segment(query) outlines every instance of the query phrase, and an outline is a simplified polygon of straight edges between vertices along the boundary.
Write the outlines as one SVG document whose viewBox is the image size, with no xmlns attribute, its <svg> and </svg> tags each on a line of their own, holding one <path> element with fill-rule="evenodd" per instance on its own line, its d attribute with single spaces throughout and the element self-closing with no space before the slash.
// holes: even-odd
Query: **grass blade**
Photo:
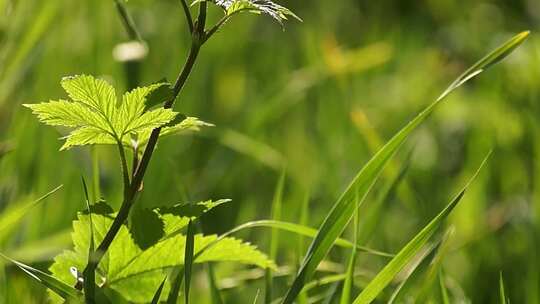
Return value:
<svg viewBox="0 0 540 304">
<path fill-rule="evenodd" d="M 194 247 L 194 235 L 195 235 L 193 223 L 190 219 L 188 225 L 186 238 L 185 253 L 184 273 L 185 279 L 185 303 L 188 304 L 189 302 L 189 296 L 191 277 L 193 261 Z"/>
<path fill-rule="evenodd" d="M 92 271 L 90 272 L 88 267 L 86 267 L 83 276 L 83 287 L 85 299 L 86 303 L 95 303 L 95 273 Z M 90 206 L 90 201 L 88 193 L 88 189 L 84 178 L 82 178 L 82 182 L 85 196 L 86 207 L 88 212 L 89 220 L 89 225 L 90 235 L 88 255 L 88 264 L 90 264 L 93 258 L 94 252 L 94 233 L 92 217 L 92 212 Z"/>
<path fill-rule="evenodd" d="M 356 262 L 356 256 L 357 250 L 353 249 L 350 255 L 347 267 L 346 278 L 343 284 L 342 292 L 340 300 L 340 304 L 349 304 L 351 301 L 352 289 L 354 282 L 354 270 Z M 358 240 L 358 233 L 359 223 L 358 210 L 355 210 L 354 217 L 354 238 L 356 243 Z"/>
<path fill-rule="evenodd" d="M 39 270 L 22 263 L 14 260 L 0 253 L 0 256 L 5 259 L 14 264 L 30 276 L 36 280 L 41 284 L 54 292 L 63 298 L 63 299 L 77 303 L 83 303 L 82 293 L 76 289 L 70 286 L 48 274 Z"/>
<path fill-rule="evenodd" d="M 164 278 L 162 282 L 159 286 L 154 295 L 152 299 L 151 304 L 158 304 L 161 296 L 162 291 L 164 287 L 165 281 L 166 283 L 166 278 Z"/>
<path fill-rule="evenodd" d="M 439 278 L 439 283 L 443 304 L 450 304 L 450 301 L 448 293 L 444 280 L 444 276 L 442 272 L 443 271 L 440 271 L 438 276 Z"/>
<path fill-rule="evenodd" d="M 461 199 L 470 184 L 478 174 L 483 167 L 489 157 L 491 151 L 483 161 L 474 175 L 454 199 L 433 219 L 406 245 L 401 250 L 371 281 L 355 300 L 353 304 L 362 304 L 371 303 L 377 296 L 392 280 L 420 251 Z"/>
<path fill-rule="evenodd" d="M 172 284 L 171 290 L 169 293 L 166 304 L 176 304 L 178 299 L 181 286 L 183 280 L 184 274 L 183 268 L 176 269 L 176 273 L 175 278 Z"/>
<path fill-rule="evenodd" d="M 313 237 L 316 235 L 317 231 L 313 228 L 293 223 L 273 220 L 259 220 L 245 223 L 234 228 L 221 235 L 215 240 L 199 250 L 195 255 L 194 259 L 201 255 L 204 251 L 218 243 L 221 240 L 235 233 L 248 228 L 262 227 L 271 228 L 275 228 L 286 231 L 309 237 Z M 392 254 L 380 251 L 363 246 L 358 246 L 351 242 L 342 238 L 338 238 L 335 243 L 335 245 L 345 248 L 356 248 L 357 251 L 388 258 L 394 257 L 394 255 Z"/>
<path fill-rule="evenodd" d="M 211 298 L 212 304 L 222 304 L 224 303 L 222 298 L 218 287 L 216 282 L 213 265 L 209 262 L 207 265 L 207 273 L 210 287 L 211 291 Z"/>
<path fill-rule="evenodd" d="M 500 303 L 503 304 L 507 304 L 507 298 L 505 294 L 505 290 L 503 276 L 502 272 L 501 270 L 499 277 L 499 285 Z"/>
<path fill-rule="evenodd" d="M 14 206 L 7 209 L 0 214 L 0 242 L 6 238 L 22 219 L 24 215 L 28 212 L 34 207 L 59 190 L 62 186 L 62 184 L 47 193 L 36 200 L 20 205 L 18 204 Z"/>
<path fill-rule="evenodd" d="M 433 111 L 439 104 L 446 97 L 454 90 L 492 65 L 500 61 L 525 40 L 530 32 L 522 32 L 509 40 L 498 48 L 490 53 L 468 69 L 460 76 L 431 104 L 388 141 L 360 171 L 334 205 L 322 224 L 305 257 L 302 266 L 288 292 L 283 303 L 290 304 L 294 301 L 306 282 L 312 277 L 318 264 L 322 261 L 336 240 L 349 222 L 355 209 L 360 205 L 377 179 L 385 165 L 393 156 L 401 145 L 408 137 Z M 360 201 L 356 201 L 356 197 L 360 197 Z"/>
<path fill-rule="evenodd" d="M 283 190 L 285 179 L 285 170 L 283 170 L 279 179 L 276 187 L 272 204 L 272 220 L 280 220 L 281 216 Z M 279 242 L 279 230 L 275 228 L 272 228 L 271 233 L 270 246 L 270 250 L 269 254 L 270 259 L 275 261 L 277 254 Z M 265 278 L 265 303 L 268 304 L 272 302 L 272 269 L 266 269 Z"/>
</svg>

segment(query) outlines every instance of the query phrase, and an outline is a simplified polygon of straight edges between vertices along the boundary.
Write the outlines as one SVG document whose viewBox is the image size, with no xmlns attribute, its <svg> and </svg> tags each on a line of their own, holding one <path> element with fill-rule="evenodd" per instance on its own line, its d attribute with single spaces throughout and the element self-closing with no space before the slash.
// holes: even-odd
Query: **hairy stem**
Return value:
<svg viewBox="0 0 540 304">
<path fill-rule="evenodd" d="M 158 140 L 162 128 L 155 128 L 152 132 L 147 145 L 143 153 L 143 155 L 135 172 L 132 180 L 124 194 L 123 202 L 117 215 L 102 241 L 99 245 L 92 260 L 90 260 L 85 270 L 94 273 L 99 263 L 108 249 L 122 226 L 128 218 L 130 210 L 135 200 L 142 183 L 147 168 Z M 172 97 L 164 105 L 165 108 L 171 108 L 185 84 L 192 70 L 198 55 L 205 36 L 206 8 L 206 2 L 201 2 L 199 12 L 198 18 L 194 26 L 195 30 L 192 34 L 192 45 L 187 59 L 174 85 Z M 125 160 L 125 155 L 122 147 L 120 154 L 124 155 L 123 159 Z"/>
</svg>

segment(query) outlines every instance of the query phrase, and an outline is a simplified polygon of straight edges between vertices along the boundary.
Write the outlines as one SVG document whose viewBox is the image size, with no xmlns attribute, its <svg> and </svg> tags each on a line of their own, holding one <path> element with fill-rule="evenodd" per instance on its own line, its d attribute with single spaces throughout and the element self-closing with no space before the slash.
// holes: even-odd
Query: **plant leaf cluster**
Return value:
<svg viewBox="0 0 540 304">
<path fill-rule="evenodd" d="M 77 146 L 97 144 L 122 144 L 126 146 L 141 146 L 147 142 L 153 128 L 164 127 L 163 135 L 171 134 L 186 130 L 197 130 L 203 126 L 210 125 L 192 117 L 185 117 L 170 109 L 160 108 L 153 109 L 148 106 L 147 99 L 153 92 L 157 92 L 167 84 L 161 83 L 154 84 L 144 87 L 140 87 L 123 94 L 121 101 L 117 100 L 115 89 L 104 80 L 87 75 L 78 75 L 62 79 L 61 85 L 68 94 L 71 100 L 60 99 L 38 104 L 24 104 L 36 114 L 41 122 L 53 126 L 67 127 L 74 129 L 65 137 L 66 141 L 60 150 L 64 150 Z"/>
</svg>

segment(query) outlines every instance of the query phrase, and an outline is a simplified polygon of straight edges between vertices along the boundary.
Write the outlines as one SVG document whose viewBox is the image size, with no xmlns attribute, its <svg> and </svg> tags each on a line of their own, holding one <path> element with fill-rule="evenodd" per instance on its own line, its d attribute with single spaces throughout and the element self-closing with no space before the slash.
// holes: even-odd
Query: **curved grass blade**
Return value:
<svg viewBox="0 0 540 304">
<path fill-rule="evenodd" d="M 199 250 L 194 257 L 195 260 L 199 256 L 206 250 L 218 243 L 218 242 L 235 233 L 248 228 L 262 227 L 269 228 L 276 228 L 282 230 L 291 232 L 309 237 L 313 237 L 316 235 L 317 231 L 313 228 L 293 223 L 273 220 L 259 220 L 245 223 L 236 227 L 221 235 L 215 240 Z M 394 257 L 394 255 L 392 254 L 380 251 L 363 246 L 358 246 L 351 242 L 342 238 L 338 238 L 335 243 L 335 245 L 345 248 L 356 248 L 357 251 L 388 258 Z"/>
<path fill-rule="evenodd" d="M 5 259 L 14 264 L 31 277 L 38 281 L 38 282 L 52 291 L 57 294 L 64 299 L 69 301 L 72 303 L 83 303 L 83 296 L 81 292 L 48 274 L 39 270 L 22 263 L 14 260 L 0 253 L 0 257 Z"/>
<path fill-rule="evenodd" d="M 164 278 L 162 282 L 159 286 L 154 295 L 152 299 L 151 304 L 158 304 L 161 296 L 162 291 L 164 287 L 165 281 L 166 283 L 166 278 Z"/>
<path fill-rule="evenodd" d="M 194 247 L 194 229 L 193 222 L 190 220 L 188 224 L 186 239 L 185 252 L 184 274 L 185 278 L 185 304 L 189 304 L 189 296 L 191 277 L 193 261 Z"/>
<path fill-rule="evenodd" d="M 0 215 L 0 241 L 4 240 L 8 236 L 10 231 L 12 231 L 22 219 L 25 214 L 40 203 L 63 187 L 63 185 L 60 185 L 39 198 L 33 201 L 23 204 L 18 204 L 12 207 L 8 207 L 8 209 L 4 211 Z"/>
<path fill-rule="evenodd" d="M 485 164 L 491 153 L 491 151 L 483 161 L 475 173 L 469 181 L 452 201 L 433 219 L 408 243 L 400 251 L 370 282 L 363 290 L 353 303 L 356 304 L 364 304 L 371 303 L 377 296 L 393 279 L 412 259 L 416 256 L 458 203 L 464 195 L 466 190 L 478 174 Z"/>
<path fill-rule="evenodd" d="M 437 277 L 440 272 L 442 267 L 442 263 L 446 254 L 450 248 L 450 241 L 456 229 L 452 226 L 447 229 L 443 236 L 441 241 L 426 273 L 421 284 L 422 287 L 420 289 L 417 296 L 414 298 L 420 303 L 424 303 L 429 302 L 428 300 L 432 289 L 436 281 Z"/>
<path fill-rule="evenodd" d="M 502 271 L 501 270 L 499 277 L 499 285 L 500 303 L 502 304 L 506 304 L 507 302 L 507 296 L 506 298 L 504 283 Z"/>
<path fill-rule="evenodd" d="M 183 273 L 184 275 L 183 267 L 179 267 L 176 271 L 176 273 L 174 281 L 172 284 L 171 290 L 167 298 L 167 304 L 176 304 L 178 299 L 181 286 L 183 279 Z"/>
<path fill-rule="evenodd" d="M 276 187 L 272 204 L 272 220 L 280 220 L 281 216 L 283 190 L 285 179 L 285 170 L 283 170 L 281 174 Z M 275 228 L 271 229 L 270 249 L 269 256 L 271 260 L 276 260 L 277 253 L 279 242 L 279 230 Z M 272 270 L 268 268 L 265 274 L 265 303 L 270 304 L 272 300 L 272 285 L 273 281 Z"/>
<path fill-rule="evenodd" d="M 408 137 L 433 111 L 450 93 L 467 81 L 473 78 L 492 65 L 501 60 L 525 40 L 530 32 L 522 32 L 509 40 L 498 48 L 490 53 L 468 69 L 460 76 L 431 104 L 404 127 L 377 152 L 360 171 L 337 201 L 319 229 L 316 237 L 312 242 L 304 259 L 302 266 L 288 292 L 283 303 L 290 304 L 294 301 L 306 282 L 312 277 L 318 264 L 322 261 L 336 240 L 349 222 L 355 209 L 361 204 L 388 161 L 391 159 L 401 145 Z M 359 202 L 354 198 L 360 197 Z"/>
<path fill-rule="evenodd" d="M 357 250 L 353 249 L 350 255 L 347 267 L 346 278 L 343 284 L 343 286 L 340 300 L 340 304 L 349 304 L 351 297 L 352 293 L 352 289 L 354 282 L 354 270 L 356 262 Z M 358 231 L 359 225 L 358 208 L 354 213 L 354 236 L 355 242 L 358 242 Z"/>
<path fill-rule="evenodd" d="M 401 273 L 403 273 L 404 278 L 402 280 L 394 291 L 387 303 L 391 304 L 395 303 L 403 288 L 413 273 L 420 265 L 427 256 L 438 246 L 440 240 L 433 244 L 428 244 L 422 247 L 415 256 L 411 260 Z"/>
<path fill-rule="evenodd" d="M 444 280 L 444 276 L 442 270 L 441 270 L 438 275 L 439 279 L 439 284 L 441 293 L 441 297 L 443 302 L 443 304 L 450 304 L 450 300 L 446 286 Z"/>
<path fill-rule="evenodd" d="M 222 304 L 224 303 L 220 292 L 216 282 L 214 270 L 212 263 L 208 263 L 207 266 L 207 274 L 211 292 L 211 298 L 212 304 Z"/>
</svg>

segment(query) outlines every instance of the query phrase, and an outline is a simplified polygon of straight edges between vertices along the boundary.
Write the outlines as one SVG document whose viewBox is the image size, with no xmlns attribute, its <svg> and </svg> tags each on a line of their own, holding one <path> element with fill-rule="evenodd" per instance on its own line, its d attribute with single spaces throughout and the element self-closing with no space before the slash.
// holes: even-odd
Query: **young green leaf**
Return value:
<svg viewBox="0 0 540 304">
<path fill-rule="evenodd" d="M 288 19 L 288 17 L 292 17 L 298 20 L 302 20 L 288 9 L 269 0 L 215 0 L 210 1 L 224 10 L 227 17 L 229 17 L 235 14 L 242 12 L 248 12 L 258 14 L 264 14 L 268 15 L 274 19 L 282 25 L 284 21 Z M 193 2 L 196 3 L 202 0 L 198 0 Z"/>
<path fill-rule="evenodd" d="M 453 200 L 434 218 L 408 243 L 404 246 L 396 256 L 378 273 L 362 291 L 359 296 L 355 299 L 354 304 L 364 304 L 371 303 L 377 296 L 391 281 L 422 249 L 431 237 L 459 202 L 465 193 L 468 187 L 478 174 L 488 159 L 490 154 L 488 154 L 479 167 L 474 175 Z"/>
<path fill-rule="evenodd" d="M 186 245 L 186 236 L 179 234 L 161 240 L 144 251 L 139 248 L 131 236 L 127 227 L 122 226 L 117 236 L 103 259 L 98 266 L 96 282 L 99 286 L 101 282 L 106 282 L 106 288 L 114 289 L 129 301 L 138 302 L 149 302 L 157 289 L 163 278 L 165 270 L 184 265 L 184 250 L 178 250 Z M 274 263 L 265 255 L 250 244 L 234 238 L 227 238 L 221 240 L 216 246 L 193 259 L 193 263 L 222 262 L 234 262 L 258 266 L 262 268 L 275 267 Z M 69 272 L 69 268 L 83 269 L 86 265 L 90 237 L 88 228 L 89 222 L 89 216 L 80 214 L 78 220 L 73 223 L 74 229 L 73 236 L 74 250 L 67 251 L 57 256 L 50 270 L 55 277 L 68 284 L 74 284 L 74 279 Z M 111 225 L 113 220 L 114 214 L 104 212 L 94 211 L 92 217 L 96 242 L 100 242 Z M 199 234 L 194 236 L 194 253 L 217 239 L 216 235 L 204 236 Z"/>
<path fill-rule="evenodd" d="M 360 171 L 334 205 L 322 224 L 305 257 L 300 270 L 288 291 L 283 303 L 290 304 L 294 301 L 306 282 L 312 277 L 318 264 L 320 263 L 349 222 L 355 209 L 361 204 L 387 163 L 397 151 L 402 144 L 409 136 L 433 111 L 445 97 L 468 80 L 472 79 L 493 64 L 501 60 L 526 39 L 528 32 L 524 32 L 517 35 L 476 63 L 450 85 L 436 101 L 431 104 L 388 141 L 368 162 Z M 361 198 L 358 202 L 355 197 Z"/>
<path fill-rule="evenodd" d="M 0 253 L 0 257 L 5 259 L 14 264 L 30 276 L 55 293 L 64 299 L 73 303 L 83 303 L 83 296 L 81 292 L 48 274 L 39 270 L 14 260 Z"/>
<path fill-rule="evenodd" d="M 122 102 L 118 105 L 116 94 L 113 87 L 105 81 L 86 75 L 67 77 L 60 82 L 72 101 L 62 100 L 36 104 L 24 104 L 37 115 L 41 122 L 49 125 L 70 127 L 75 129 L 66 137 L 66 141 L 60 150 L 65 150 L 77 145 L 129 143 L 131 135 L 150 131 L 155 128 L 165 125 L 176 117 L 177 113 L 169 109 L 158 109 L 145 111 L 145 101 L 147 96 L 163 85 L 158 84 L 137 88 L 123 95 Z"/>
</svg>

